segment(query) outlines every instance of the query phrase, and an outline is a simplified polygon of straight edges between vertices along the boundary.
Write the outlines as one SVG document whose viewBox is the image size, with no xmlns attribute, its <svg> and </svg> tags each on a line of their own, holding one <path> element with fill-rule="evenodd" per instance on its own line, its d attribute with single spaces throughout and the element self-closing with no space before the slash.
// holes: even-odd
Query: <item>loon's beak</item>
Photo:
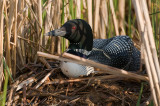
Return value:
<svg viewBox="0 0 160 106">
<path fill-rule="evenodd" d="M 65 28 L 61 27 L 63 28 L 57 29 L 56 29 L 45 34 L 47 36 L 65 36 L 66 35 L 66 31 Z"/>
</svg>

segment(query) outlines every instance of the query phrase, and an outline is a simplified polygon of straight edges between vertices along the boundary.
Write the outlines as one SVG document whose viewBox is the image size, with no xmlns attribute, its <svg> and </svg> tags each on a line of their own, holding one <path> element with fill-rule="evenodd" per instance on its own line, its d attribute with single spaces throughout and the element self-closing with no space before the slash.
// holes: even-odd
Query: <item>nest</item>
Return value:
<svg viewBox="0 0 160 106">
<path fill-rule="evenodd" d="M 26 105 L 61 105 L 99 105 L 118 106 L 122 105 L 123 106 L 135 106 L 138 102 L 138 100 L 140 100 L 140 104 L 142 104 L 146 105 L 147 101 L 150 99 L 150 88 L 148 83 L 147 82 L 143 82 L 139 80 L 133 80 L 120 77 L 114 75 L 110 75 L 105 73 L 98 74 L 85 77 L 85 76 L 78 78 L 68 78 L 64 75 L 63 74 L 60 69 L 57 61 L 50 60 L 46 60 L 41 58 L 39 63 L 35 64 L 27 64 L 18 74 L 19 76 L 15 81 L 9 88 L 8 92 L 7 104 Z M 143 92 L 139 92 L 142 91 L 143 89 Z"/>
</svg>

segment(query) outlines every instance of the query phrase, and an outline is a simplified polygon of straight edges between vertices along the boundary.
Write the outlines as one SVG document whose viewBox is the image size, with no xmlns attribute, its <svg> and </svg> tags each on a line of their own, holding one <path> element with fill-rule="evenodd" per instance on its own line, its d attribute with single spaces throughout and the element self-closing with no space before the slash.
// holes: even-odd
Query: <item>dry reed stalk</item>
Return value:
<svg viewBox="0 0 160 106">
<path fill-rule="evenodd" d="M 66 5 L 66 7 L 64 7 L 64 14 L 65 16 L 64 16 L 64 22 L 67 22 L 68 18 L 71 18 L 70 12 L 69 12 L 69 5 Z M 65 40 L 65 47 L 68 48 L 69 45 L 69 41 L 68 40 Z M 65 1 L 65 4 L 69 3 L 68 0 Z M 81 18 L 81 15 L 80 15 L 80 18 Z M 80 4 L 79 4 L 80 5 Z M 80 9 L 81 10 L 81 9 Z M 81 11 L 80 11 L 81 12 Z M 68 12 L 68 13 L 67 13 Z M 80 13 L 81 14 L 81 13 Z M 70 16 L 70 17 L 69 16 Z"/>
<path fill-rule="evenodd" d="M 53 72 L 55 69 L 53 69 L 48 73 L 47 73 L 43 79 L 36 84 L 33 88 L 36 89 L 40 87 L 47 79 Z M 32 92 L 32 91 L 31 90 L 26 93 L 29 94 Z"/>
<path fill-rule="evenodd" d="M 160 83 L 160 68 L 158 60 L 157 51 L 156 52 L 155 42 L 153 36 L 154 36 L 153 33 L 150 19 L 148 10 L 146 1 L 144 0 L 141 1 L 142 3 L 141 2 L 143 10 L 145 21 L 146 19 L 146 26 L 147 24 L 146 28 L 147 26 L 148 36 L 149 40 L 151 49 L 154 62 L 157 73 L 157 75 L 159 79 L 159 85 Z M 159 98 L 160 100 L 160 97 Z"/>
<path fill-rule="evenodd" d="M 147 41 L 149 41 L 147 35 L 148 34 L 144 35 L 144 39 L 145 43 L 144 41 L 146 52 L 146 54 L 149 60 L 149 64 L 151 68 L 151 70 L 152 74 L 151 72 L 153 80 L 155 85 L 155 90 L 156 88 L 158 98 L 160 98 L 160 90 L 158 78 L 156 71 L 154 62 L 153 61 L 152 54 L 150 48 L 149 42 Z M 146 59 L 146 56 L 145 57 Z"/>
<path fill-rule="evenodd" d="M 17 53 L 18 53 L 21 65 L 24 65 L 25 63 L 24 59 L 22 55 L 22 50 L 21 52 L 20 43 L 18 39 L 17 46 Z"/>
<path fill-rule="evenodd" d="M 120 35 L 126 35 L 124 27 L 124 25 L 125 17 L 124 19 L 125 13 L 125 0 L 120 0 L 118 3 L 119 13 L 120 19 L 119 17 L 120 20 L 119 21 Z"/>
<path fill-rule="evenodd" d="M 45 8 L 46 12 L 46 14 L 44 26 L 44 33 L 46 33 L 50 31 L 50 28 L 53 28 L 52 23 L 50 16 L 51 12 L 51 4 L 50 0 L 49 0 L 47 6 L 47 8 Z M 46 45 L 49 38 L 49 36 L 45 36 L 44 39 L 45 37 L 45 41 L 43 43 Z"/>
<path fill-rule="evenodd" d="M 13 98 L 14 92 L 19 82 L 19 80 L 17 80 L 11 87 L 11 89 L 9 93 L 8 101 L 7 102 L 7 106 L 11 106 L 11 105 L 13 101 L 14 96 Z"/>
<path fill-rule="evenodd" d="M 10 47 L 10 35 L 9 31 L 10 33 L 9 28 L 9 22 L 8 18 L 7 7 L 6 2 L 4 2 L 4 10 L 5 14 L 6 18 L 5 16 L 6 22 L 6 37 L 5 35 L 6 41 L 5 39 L 6 43 L 6 58 L 7 64 L 11 73 L 12 73 L 11 64 L 11 60 Z"/>
<path fill-rule="evenodd" d="M 100 0 L 96 0 L 95 3 L 95 7 L 94 20 L 94 35 L 96 39 L 98 35 L 98 31 L 97 33 L 98 30 L 98 26 L 99 18 L 99 12 L 100 4 Z"/>
<path fill-rule="evenodd" d="M 23 40 L 19 39 L 17 41 L 17 47 L 16 47 L 19 60 L 17 63 L 19 66 L 24 66 L 25 63 L 26 65 L 26 59 L 27 45 L 25 45 Z M 22 36 L 20 37 L 19 35 L 18 38 L 24 38 L 26 33 L 27 33 L 27 31 L 29 27 L 28 25 L 28 27 L 24 27 L 23 24 L 24 24 L 28 21 L 26 19 L 28 18 L 22 18 L 24 19 L 16 24 L 18 25 L 19 24 L 17 31 L 17 34 Z M 17 16 L 17 20 L 19 20 L 19 16 Z"/>
<path fill-rule="evenodd" d="M 145 57 L 145 61 L 147 70 L 148 78 L 149 76 L 150 87 L 152 94 L 154 102 L 155 105 L 158 106 L 158 102 L 157 104 L 158 101 L 156 95 L 156 93 L 154 83 L 153 78 L 150 67 L 149 66 L 149 62 L 147 61 L 149 61 L 148 57 Z M 144 54 L 147 55 L 146 51 L 144 49 Z"/>
<path fill-rule="evenodd" d="M 47 79 L 53 72 L 55 69 L 53 69 L 41 80 L 38 84 L 37 83 L 35 87 L 36 89 L 40 87 Z"/>
<path fill-rule="evenodd" d="M 98 36 L 102 39 L 106 39 L 106 27 L 107 21 L 106 23 L 107 20 L 106 15 L 107 17 L 107 12 L 105 12 L 108 11 L 104 9 L 106 9 L 106 0 L 102 0 L 101 2 L 100 13 L 100 19 L 102 19 L 98 21 L 100 21 L 99 24 L 100 28 L 99 26 L 99 35 L 101 36 Z M 105 11 L 104 11 L 104 10 L 105 10 Z"/>
<path fill-rule="evenodd" d="M 13 62 L 14 60 L 13 65 L 13 71 L 12 69 L 13 73 L 13 78 L 17 77 L 16 76 L 16 55 L 17 41 L 17 5 L 18 1 L 16 0 L 14 2 L 15 9 L 14 12 L 14 41 L 13 52 L 14 52 L 13 56 L 14 54 L 13 59 L 14 57 Z"/>
<path fill-rule="evenodd" d="M 55 29 L 59 27 L 60 25 L 60 21 L 61 23 L 60 19 L 61 13 L 60 9 L 60 5 L 61 1 L 60 0 L 51 1 L 53 2 L 52 10 L 51 11 L 51 15 L 53 22 L 52 22 L 54 26 L 53 30 L 54 29 Z M 51 53 L 54 54 L 52 53 L 57 52 L 59 55 L 61 52 L 61 39 L 58 37 L 54 38 L 53 36 L 51 39 Z M 56 45 L 58 46 L 55 46 Z"/>
<path fill-rule="evenodd" d="M 37 0 L 37 5 L 38 3 L 37 8 L 38 15 L 37 13 L 37 15 L 40 26 L 42 29 L 42 7 L 41 0 Z M 40 45 L 44 46 L 46 46 L 44 44 L 42 45 L 42 42 L 45 42 L 42 40 L 46 40 L 44 38 L 44 36 L 42 36 L 41 30 L 43 30 L 38 28 L 40 27 L 37 27 L 37 29 L 40 41 L 39 40 Z M 38 25 L 37 24 L 37 26 L 38 26 Z M 43 37 L 43 38 L 42 39 L 42 37 Z M 39 49 L 40 49 L 40 48 L 39 47 Z"/>
<path fill-rule="evenodd" d="M 16 91 L 17 91 L 21 89 L 22 89 L 24 84 L 27 86 L 28 85 L 34 81 L 35 81 L 37 80 L 33 77 L 31 77 L 23 81 L 19 84 L 18 85 L 16 89 Z"/>
<path fill-rule="evenodd" d="M 10 4 L 8 18 L 9 19 L 8 22 L 9 27 L 8 25 L 9 31 L 9 36 L 11 39 L 11 32 L 13 24 L 14 16 L 14 10 L 15 6 L 14 8 L 15 4 L 14 6 L 14 0 L 13 0 L 9 2 L 11 3 Z"/>
<path fill-rule="evenodd" d="M 158 59 L 157 53 L 155 45 L 155 42 L 153 37 L 153 33 L 150 20 L 148 11 L 147 6 L 147 5 L 146 1 L 142 0 L 141 3 L 142 6 L 141 6 L 143 10 L 144 18 L 146 22 L 147 34 L 149 36 L 144 36 L 144 37 L 146 44 L 151 44 L 149 45 L 145 48 L 151 49 L 151 53 L 150 50 L 149 52 L 147 51 L 148 56 L 150 61 L 151 61 L 150 65 L 152 65 L 153 63 L 154 70 L 151 71 L 152 73 L 155 86 L 157 92 L 155 93 L 157 93 L 157 97 L 158 105 L 160 105 L 160 74 L 159 70 L 160 71 Z M 150 52 L 151 54 L 149 55 Z"/>
<path fill-rule="evenodd" d="M 102 20 L 98 20 L 100 21 L 99 24 L 99 34 L 98 34 L 100 39 L 105 39 L 106 37 L 106 31 L 105 27 L 106 29 L 105 24 L 103 19 L 101 19 Z M 100 11 L 100 18 L 102 18 L 102 14 L 101 13 Z"/>
<path fill-rule="evenodd" d="M 92 0 L 87 0 L 87 5 L 88 13 L 87 11 L 88 15 L 88 22 L 91 27 L 92 28 L 93 28 L 92 21 Z"/>
<path fill-rule="evenodd" d="M 112 79 L 117 78 L 117 75 L 106 75 L 102 76 L 97 76 L 91 77 L 81 78 L 67 79 L 69 80 L 63 79 L 54 79 L 53 81 L 49 81 L 44 84 L 62 84 L 67 83 L 78 82 L 88 80 L 92 80 L 97 81 L 101 80 Z"/>
<path fill-rule="evenodd" d="M 48 68 L 46 69 L 51 69 L 52 68 L 48 62 L 46 61 L 47 60 L 41 57 L 38 59 Z"/>
<path fill-rule="evenodd" d="M 39 22 L 37 18 L 37 17 L 32 9 L 31 4 L 30 6 L 30 2 L 29 4 L 27 0 L 25 0 L 25 2 L 29 8 L 36 22 L 37 23 L 38 23 L 39 28 L 42 30 L 41 24 Z"/>
<path fill-rule="evenodd" d="M 56 6 L 57 6 L 55 10 L 56 20 L 55 19 L 56 24 L 56 28 L 58 28 L 60 26 L 61 18 L 60 19 L 61 15 L 60 7 L 61 1 L 60 0 L 56 0 Z M 61 44 L 62 40 L 61 42 L 62 38 L 58 38 L 60 37 L 56 38 L 58 40 L 57 53 L 60 54 L 61 54 Z M 53 41 L 53 43 L 54 43 L 54 42 Z"/>
<path fill-rule="evenodd" d="M 63 57 L 64 56 L 68 58 L 65 58 L 58 56 L 53 55 L 41 52 L 37 52 L 38 56 L 40 56 L 44 57 L 58 60 L 63 61 L 67 61 L 72 62 L 83 65 L 92 66 L 96 68 L 101 69 L 101 71 L 103 71 L 109 74 L 113 74 L 119 76 L 129 78 L 138 79 L 146 81 L 148 81 L 148 77 L 140 75 L 137 75 L 137 74 L 125 71 L 126 70 L 119 69 L 109 66 L 94 62 L 95 61 L 88 60 L 74 55 L 66 53 L 63 53 Z M 72 59 L 69 59 L 70 58 Z"/>
<path fill-rule="evenodd" d="M 26 41 L 26 43 L 31 44 L 29 43 L 33 43 L 35 45 L 40 47 L 45 51 L 49 53 L 51 52 L 49 51 L 42 46 L 33 41 L 30 40 L 22 37 L 18 36 L 19 39 Z M 23 57 L 22 56 L 22 58 L 23 58 Z"/>
<path fill-rule="evenodd" d="M 49 1 L 47 5 L 46 12 L 47 13 L 45 19 L 45 23 L 44 27 L 45 29 L 44 33 L 48 32 L 51 30 L 49 29 L 54 29 L 53 25 L 54 23 L 52 21 L 54 14 L 53 16 L 54 12 L 54 7 L 56 7 L 51 5 L 52 1 L 50 0 Z M 49 45 L 51 45 L 47 43 L 49 43 L 48 41 L 50 38 L 52 42 L 54 42 L 55 38 L 53 36 L 51 39 L 49 36 L 45 36 L 45 44 Z M 53 53 L 55 48 L 55 44 L 56 43 L 51 43 L 52 46 L 49 46 L 49 51 L 50 49 L 51 53 Z"/>
<path fill-rule="evenodd" d="M 83 0 L 82 3 L 83 1 L 83 8 L 86 9 L 87 9 L 87 3 L 86 5 L 87 0 Z"/>
<path fill-rule="evenodd" d="M 119 35 L 118 26 L 118 21 L 117 21 L 114 9 L 113 0 L 109 0 L 110 6 L 111 11 L 114 25 L 115 32 L 117 36 Z"/>
<path fill-rule="evenodd" d="M 29 19 L 28 17 L 28 20 L 31 25 L 33 29 L 31 31 L 35 31 L 36 36 L 31 38 L 34 38 L 33 39 L 33 41 L 41 42 L 40 41 L 40 34 L 42 33 L 37 31 L 42 31 L 42 28 L 40 23 L 39 22 L 38 18 L 33 10 L 31 6 L 31 2 L 30 4 L 28 0 L 25 0 L 25 2 L 29 8 L 29 9 L 31 13 L 31 17 L 33 18 Z M 28 50 L 27 48 L 28 52 L 27 50 L 28 54 L 27 52 L 29 58 L 28 57 L 28 62 L 32 61 L 30 59 L 33 59 L 34 56 L 34 64 L 37 60 L 37 56 L 35 54 L 38 48 L 32 49 L 32 51 L 30 51 L 30 46 L 28 45 L 27 44 L 28 48 L 27 46 Z M 38 6 L 37 2 L 36 2 L 33 0 L 32 4 L 33 2 L 33 8 L 37 9 L 36 6 Z M 37 28 L 36 30 L 33 24 L 33 21 L 35 21 L 37 26 L 36 28 Z M 30 39 L 31 37 L 32 36 L 28 36 Z M 32 32 L 31 33 L 31 35 L 33 35 Z"/>
<path fill-rule="evenodd" d="M 81 17 L 81 7 L 80 3 L 81 5 L 81 0 L 77 0 L 75 1 L 76 3 L 76 8 L 77 6 L 76 11 L 76 18 L 80 19 Z"/>
<path fill-rule="evenodd" d="M 143 11 L 143 10 L 142 8 L 144 8 L 148 8 L 145 6 L 146 7 L 141 6 L 141 7 L 143 7 L 141 8 L 140 7 L 139 1 L 137 0 L 132 0 L 135 10 L 138 21 L 138 22 L 140 29 L 141 33 L 142 31 L 142 38 L 144 42 L 143 42 L 145 49 L 144 54 L 145 54 L 144 58 L 145 56 L 145 61 L 148 75 L 150 80 L 150 85 L 152 92 L 154 102 L 156 106 L 158 106 L 160 98 L 159 97 L 160 93 L 159 92 L 160 88 L 159 90 L 158 79 L 158 78 L 156 74 L 155 67 L 153 61 L 152 55 L 149 44 L 148 39 L 149 34 L 148 32 L 147 34 L 146 27 L 145 23 L 149 23 L 147 22 L 150 21 L 149 19 L 147 20 L 144 19 L 143 14 L 143 13 L 146 14 L 143 12 L 145 12 L 149 13 L 146 11 Z M 142 2 L 144 3 L 146 2 Z M 142 4 L 144 5 L 146 4 Z M 148 36 L 146 35 L 148 34 Z"/>
<path fill-rule="evenodd" d="M 8 18 L 9 19 L 8 22 L 9 27 L 8 25 L 9 33 L 9 40 L 11 37 L 11 31 L 13 27 L 14 15 L 14 9 L 15 11 L 14 6 L 15 6 L 14 3 L 16 1 L 13 0 L 9 2 L 11 3 L 10 4 Z M 15 44 L 11 46 L 11 51 L 10 49 L 11 54 L 10 52 L 11 56 L 10 54 L 11 57 L 11 60 L 15 61 L 14 60 L 14 48 Z M 12 66 L 11 64 L 12 74 L 13 74 L 14 68 L 14 64 L 16 64 L 11 62 Z M 13 37 L 14 39 L 14 36 Z M 15 76 L 13 76 L 13 77 L 14 77 Z"/>
<path fill-rule="evenodd" d="M 102 0 L 101 3 L 102 7 L 101 5 L 101 12 L 102 18 L 104 21 L 106 28 L 108 25 L 108 14 L 107 1 L 106 0 Z M 104 10 L 105 10 L 105 11 L 104 12 Z"/>
<path fill-rule="evenodd" d="M 155 89 L 159 87 L 156 86 L 158 85 L 154 83 L 159 81 L 154 81 L 157 79 L 154 78 L 155 74 L 154 72 L 155 72 L 154 64 L 153 64 L 151 60 L 153 60 L 151 58 L 151 54 L 149 48 L 147 34 L 146 28 L 145 26 L 144 32 L 142 36 L 143 36 L 142 39 L 143 43 L 141 44 L 145 44 L 144 48 L 145 47 L 143 51 L 144 53 L 145 58 L 144 58 L 147 70 L 147 73 L 149 77 L 150 86 L 154 101 L 156 106 L 158 105 L 157 101 L 158 103 L 156 90 L 158 92 L 160 92 Z M 153 74 L 152 72 L 153 70 Z"/>
<path fill-rule="evenodd" d="M 20 0 L 18 3 L 17 12 L 18 12 L 17 17 L 17 26 L 18 24 L 17 29 L 17 34 L 22 35 L 20 36 L 25 37 L 26 32 L 24 24 L 27 23 L 27 19 L 26 21 L 27 17 L 26 19 L 27 14 L 26 14 L 28 9 L 24 9 L 24 0 Z M 26 60 L 26 48 L 25 50 L 26 46 L 25 44 L 24 46 L 24 41 L 23 40 L 19 41 L 21 40 L 17 40 L 17 46 L 18 44 L 17 48 L 18 54 L 20 58 L 22 57 L 23 59 L 19 59 L 22 61 L 20 62 L 22 66 L 25 64 Z M 24 17 L 23 15 L 24 13 Z M 18 50 L 19 48 L 19 52 Z"/>
<path fill-rule="evenodd" d="M 24 84 L 23 87 L 23 100 L 22 98 L 23 102 L 22 100 L 24 106 L 28 105 L 27 104 L 26 97 L 26 84 Z"/>
<path fill-rule="evenodd" d="M 64 8 L 64 22 L 65 22 L 69 19 L 71 19 L 69 12 L 70 14 L 69 10 L 69 6 L 68 2 L 69 4 L 68 0 L 65 0 L 64 3 L 65 7 Z M 66 5 L 65 6 L 65 4 L 66 4 Z"/>
<path fill-rule="evenodd" d="M 2 78 L 3 75 L 3 20 L 4 16 L 3 18 L 4 4 L 5 0 L 1 0 L 0 3 L 0 92 L 2 87 L 3 77 Z"/>
</svg>

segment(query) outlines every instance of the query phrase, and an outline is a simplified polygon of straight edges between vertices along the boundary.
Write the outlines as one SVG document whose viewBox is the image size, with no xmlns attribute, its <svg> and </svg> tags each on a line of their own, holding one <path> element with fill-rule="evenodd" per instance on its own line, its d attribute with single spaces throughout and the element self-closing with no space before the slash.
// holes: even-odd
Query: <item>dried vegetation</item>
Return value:
<svg viewBox="0 0 160 106">
<path fill-rule="evenodd" d="M 160 26 L 159 4 L 158 0 L 112 0 L 0 0 L 0 105 L 4 106 L 5 104 L 9 106 L 13 104 L 18 105 L 93 105 L 124 106 L 146 105 L 153 102 L 155 106 L 160 106 L 160 71 L 158 57 L 160 54 L 160 33 Z M 142 58 L 142 65 L 145 64 L 145 68 L 143 68 L 137 73 L 128 73 L 123 70 L 116 69 L 106 66 L 104 67 L 89 61 L 85 63 L 81 58 L 67 55 L 59 56 L 52 55 L 48 57 L 43 54 L 42 52 L 59 55 L 63 53 L 68 46 L 68 41 L 62 38 L 57 37 L 53 38 L 42 36 L 47 32 L 56 28 L 58 28 L 68 20 L 78 18 L 86 20 L 91 26 L 93 30 L 94 38 L 100 38 L 104 39 L 119 35 L 127 35 L 132 38 L 136 47 L 141 50 Z M 77 61 L 81 60 L 80 64 L 87 64 L 95 67 L 102 71 L 102 73 L 85 77 L 73 79 L 69 79 L 62 74 L 58 66 L 59 64 L 58 60 L 64 60 L 77 62 Z M 146 70 L 147 74 L 139 75 Z M 43 57 L 51 58 L 53 59 L 47 59 Z"/>
</svg>

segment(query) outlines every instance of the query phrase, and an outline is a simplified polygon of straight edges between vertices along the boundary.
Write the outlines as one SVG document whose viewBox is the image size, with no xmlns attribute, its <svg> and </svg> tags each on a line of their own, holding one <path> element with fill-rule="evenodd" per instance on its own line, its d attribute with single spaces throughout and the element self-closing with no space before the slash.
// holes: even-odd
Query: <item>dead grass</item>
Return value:
<svg viewBox="0 0 160 106">
<path fill-rule="evenodd" d="M 122 105 L 129 106 L 135 106 L 138 100 L 138 98 L 141 86 L 141 82 L 138 80 L 131 80 L 111 75 L 104 74 L 100 74 L 96 75 L 93 78 L 92 76 L 80 78 L 73 79 L 69 79 L 63 75 L 55 62 L 56 61 L 49 60 L 48 61 L 52 67 L 58 67 L 52 69 L 47 69 L 43 63 L 33 64 L 28 64 L 18 73 L 19 77 L 16 78 L 15 83 L 10 86 L 8 90 L 8 97 L 14 97 L 14 99 L 10 102 L 11 104 L 36 105 L 70 105 L 99 105 L 118 106 Z M 149 84 L 148 83 L 144 83 L 144 87 L 141 100 L 141 104 L 145 104 L 146 103 L 150 96 Z M 108 76 L 108 78 L 103 78 L 103 76 Z M 17 85 L 19 89 L 16 91 L 17 87 Z"/>
</svg>

